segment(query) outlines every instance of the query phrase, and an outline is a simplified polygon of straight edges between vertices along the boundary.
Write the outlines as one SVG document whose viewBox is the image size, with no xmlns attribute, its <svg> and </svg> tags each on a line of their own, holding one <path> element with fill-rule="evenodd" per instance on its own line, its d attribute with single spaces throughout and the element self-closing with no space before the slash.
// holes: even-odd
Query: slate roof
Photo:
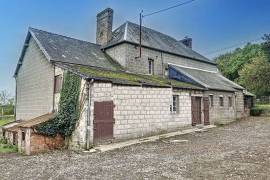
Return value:
<svg viewBox="0 0 270 180">
<path fill-rule="evenodd" d="M 115 84 L 129 85 L 142 86 L 165 87 L 169 87 L 185 89 L 202 90 L 206 89 L 192 84 L 190 83 L 182 82 L 165 78 L 159 77 L 158 76 L 146 75 L 130 73 L 117 71 L 113 71 L 95 68 L 87 66 L 71 64 L 60 63 L 56 63 L 56 65 L 64 69 L 66 69 L 78 75 L 87 79 L 93 79 L 103 81 L 107 81 L 111 82 Z"/>
<path fill-rule="evenodd" d="M 39 47 L 43 52 L 49 61 L 59 62 L 72 63 L 90 66 L 107 69 L 112 70 L 119 70 L 120 66 L 118 63 L 113 60 L 102 51 L 100 45 L 94 44 L 89 42 L 76 39 L 56 34 L 32 28 L 30 28 L 27 37 L 26 43 L 27 45 L 31 35 L 35 40 Z M 25 51 L 25 46 L 22 52 L 20 61 L 22 61 Z M 15 72 L 15 77 L 18 70 L 21 62 L 19 62 Z"/>
<path fill-rule="evenodd" d="M 190 48 L 186 47 L 182 42 L 175 39 L 167 35 L 152 29 L 142 26 L 142 45 L 148 47 L 156 49 L 165 52 L 194 59 L 200 61 L 206 62 L 208 63 L 215 64 L 214 62 L 201 55 Z M 120 27 L 113 31 L 113 36 L 111 41 L 105 46 L 102 48 L 107 48 L 120 43 L 124 42 L 128 42 L 132 43 L 139 44 L 139 25 L 127 21 L 127 22 L 121 25 Z"/>
<path fill-rule="evenodd" d="M 223 76 L 218 72 L 211 71 L 207 71 L 196 69 L 187 68 L 174 65 L 169 65 L 178 71 L 182 73 L 200 84 L 205 87 L 209 89 L 219 90 L 232 91 L 236 91 L 234 90 L 239 89 L 243 90 L 244 88 L 231 81 Z"/>
</svg>

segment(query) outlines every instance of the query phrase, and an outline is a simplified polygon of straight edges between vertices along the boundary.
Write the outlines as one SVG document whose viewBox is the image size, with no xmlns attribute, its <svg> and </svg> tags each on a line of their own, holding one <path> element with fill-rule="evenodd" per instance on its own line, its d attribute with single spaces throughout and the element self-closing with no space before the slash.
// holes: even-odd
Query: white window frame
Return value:
<svg viewBox="0 0 270 180">
<path fill-rule="evenodd" d="M 148 58 L 148 74 L 150 75 L 154 75 L 154 59 Z"/>
<path fill-rule="evenodd" d="M 170 112 L 174 114 L 178 114 L 179 112 L 179 95 L 173 95 L 172 98 L 172 104 L 170 106 Z"/>
<path fill-rule="evenodd" d="M 214 107 L 214 96 L 215 95 L 211 94 L 209 96 L 210 107 Z"/>
</svg>

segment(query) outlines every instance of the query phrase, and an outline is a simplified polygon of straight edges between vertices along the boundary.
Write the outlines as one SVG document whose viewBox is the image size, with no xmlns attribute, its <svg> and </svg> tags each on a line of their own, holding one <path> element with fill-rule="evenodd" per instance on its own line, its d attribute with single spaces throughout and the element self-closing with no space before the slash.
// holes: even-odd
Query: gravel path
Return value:
<svg viewBox="0 0 270 180">
<path fill-rule="evenodd" d="M 14 154 L 0 155 L 0 179 L 270 179 L 270 117 L 265 118 L 252 118 L 236 122 L 229 125 L 212 129 L 207 132 L 185 135 L 159 141 L 132 146 L 117 150 L 104 153 L 88 154 L 71 152 L 67 151 L 63 152 L 57 152 L 32 156 L 22 156 Z M 189 140 L 181 142 L 170 142 L 174 139 L 181 140 Z"/>
</svg>

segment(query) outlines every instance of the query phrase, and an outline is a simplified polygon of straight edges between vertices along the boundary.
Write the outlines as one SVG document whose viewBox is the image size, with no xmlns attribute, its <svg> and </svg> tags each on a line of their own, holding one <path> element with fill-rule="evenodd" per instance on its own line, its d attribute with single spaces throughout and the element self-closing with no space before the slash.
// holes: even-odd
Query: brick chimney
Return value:
<svg viewBox="0 0 270 180">
<path fill-rule="evenodd" d="M 186 36 L 184 39 L 180 40 L 180 42 L 181 42 L 186 46 L 192 49 L 192 38 L 190 38 Z"/>
<path fill-rule="evenodd" d="M 108 8 L 97 14 L 97 22 L 96 39 L 96 43 L 100 45 L 104 45 L 109 41 L 110 41 L 112 37 L 112 33 L 113 15 L 113 10 L 110 8 Z"/>
</svg>

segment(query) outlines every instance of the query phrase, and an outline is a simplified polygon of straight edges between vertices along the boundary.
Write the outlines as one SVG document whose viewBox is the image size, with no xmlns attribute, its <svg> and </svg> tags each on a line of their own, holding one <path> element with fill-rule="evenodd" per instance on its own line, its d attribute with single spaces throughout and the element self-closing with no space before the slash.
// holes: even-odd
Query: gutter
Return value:
<svg viewBox="0 0 270 180">
<path fill-rule="evenodd" d="M 90 136 L 91 131 L 90 126 L 91 128 L 91 101 L 92 87 L 94 80 L 95 79 L 91 79 L 91 80 L 86 82 L 88 83 L 87 90 L 88 97 L 87 100 L 87 111 L 86 128 L 86 146 L 85 144 L 86 150 L 88 150 L 90 149 L 90 140 L 91 134 Z"/>
</svg>

